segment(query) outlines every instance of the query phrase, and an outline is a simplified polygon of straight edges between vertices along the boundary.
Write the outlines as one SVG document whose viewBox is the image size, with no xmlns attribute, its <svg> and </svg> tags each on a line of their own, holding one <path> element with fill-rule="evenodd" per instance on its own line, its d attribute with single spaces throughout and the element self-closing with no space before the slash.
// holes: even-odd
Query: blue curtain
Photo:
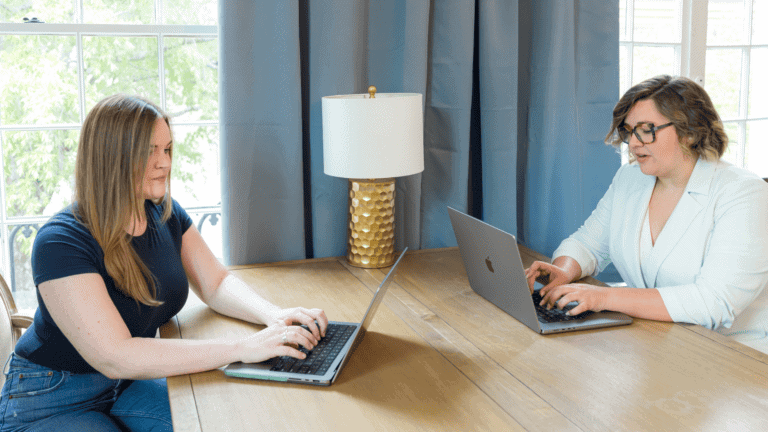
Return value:
<svg viewBox="0 0 768 432">
<path fill-rule="evenodd" d="M 327 95 L 362 93 L 373 83 L 382 93 L 411 92 L 424 94 L 425 172 L 396 180 L 396 248 L 432 248 L 456 245 L 445 205 L 463 210 L 515 235 L 527 246 L 548 255 L 587 218 L 608 186 L 621 157 L 602 142 L 618 97 L 618 4 L 613 0 L 316 0 L 280 0 L 264 2 L 241 0 L 220 2 L 220 106 L 222 166 L 222 210 L 225 263 L 238 264 L 342 255 L 346 253 L 347 181 L 323 174 L 321 98 Z"/>
</svg>

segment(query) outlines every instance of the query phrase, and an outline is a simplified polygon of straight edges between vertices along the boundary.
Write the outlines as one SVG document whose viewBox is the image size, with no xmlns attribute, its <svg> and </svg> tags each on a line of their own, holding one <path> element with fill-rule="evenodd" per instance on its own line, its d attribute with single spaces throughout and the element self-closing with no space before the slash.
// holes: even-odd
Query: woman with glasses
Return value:
<svg viewBox="0 0 768 432">
<path fill-rule="evenodd" d="M 39 231 L 32 250 L 32 265 L 39 303 L 33 325 L 24 333 L 6 365 L 7 378 L 0 396 L 0 431 L 172 431 L 170 409 L 165 377 L 215 369 L 233 362 L 257 362 L 281 355 L 305 358 L 298 345 L 312 349 L 325 332 L 328 321 L 322 309 L 281 308 L 267 301 L 229 272 L 212 254 L 186 212 L 170 195 L 170 178 L 174 145 L 168 116 L 156 105 L 136 96 L 114 95 L 95 104 L 82 125 L 76 163 L 75 202 L 49 220 Z M 158 327 L 180 312 L 191 290 L 217 313 L 268 326 L 245 337 L 204 340 L 170 340 L 155 338 Z"/>
<path fill-rule="evenodd" d="M 661 75 L 637 84 L 625 93 L 613 110 L 613 120 L 607 142 L 617 147 L 623 143 L 628 145 L 629 163 L 618 170 L 610 187 L 593 212 L 578 231 L 562 242 L 555 252 L 551 263 L 535 262 L 526 272 L 530 289 L 538 276 L 548 276 L 548 283 L 541 291 L 543 306 L 561 308 L 574 300 L 579 304 L 568 313 L 574 315 L 587 311 L 613 310 L 644 319 L 692 323 L 712 329 L 768 354 L 768 249 L 768 184 L 755 174 L 720 160 L 729 142 L 721 121 L 705 89 L 687 78 Z M 628 287 L 606 288 L 572 282 L 589 275 L 595 276 L 612 261 Z"/>
</svg>

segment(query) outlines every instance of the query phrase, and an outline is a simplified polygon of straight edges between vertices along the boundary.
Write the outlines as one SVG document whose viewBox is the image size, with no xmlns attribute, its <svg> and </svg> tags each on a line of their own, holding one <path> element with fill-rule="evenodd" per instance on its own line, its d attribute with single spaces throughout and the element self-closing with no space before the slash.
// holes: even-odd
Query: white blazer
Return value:
<svg viewBox="0 0 768 432">
<path fill-rule="evenodd" d="M 612 261 L 628 287 L 657 288 L 672 319 L 676 322 L 694 323 L 717 331 L 768 354 L 768 267 L 768 184 L 754 174 L 725 162 L 709 162 L 699 159 L 688 182 L 686 189 L 658 237 L 652 251 L 643 264 L 648 277 L 644 279 L 640 263 L 640 233 L 656 177 L 643 174 L 637 164 L 621 166 L 609 189 L 582 227 L 560 245 L 552 256 L 571 256 L 580 264 L 583 274 L 595 276 Z"/>
</svg>

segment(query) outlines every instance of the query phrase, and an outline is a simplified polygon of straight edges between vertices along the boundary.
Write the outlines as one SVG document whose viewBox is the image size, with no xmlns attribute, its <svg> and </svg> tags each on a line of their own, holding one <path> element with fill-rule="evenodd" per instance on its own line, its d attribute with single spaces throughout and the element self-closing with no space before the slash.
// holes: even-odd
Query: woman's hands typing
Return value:
<svg viewBox="0 0 768 432">
<path fill-rule="evenodd" d="M 307 356 L 299 350 L 299 345 L 311 351 L 324 336 L 328 325 L 328 319 L 322 309 L 309 309 L 301 307 L 277 309 L 267 312 L 268 318 L 267 327 L 242 341 L 240 349 L 242 361 L 249 363 L 260 362 L 278 356 L 289 356 L 302 359 Z M 300 325 L 306 325 L 306 329 Z"/>
<path fill-rule="evenodd" d="M 534 284 L 537 278 L 548 276 L 548 282 L 544 288 L 548 288 L 566 284 L 572 281 L 572 277 L 565 268 L 552 264 L 541 261 L 535 261 L 525 272 L 530 292 L 534 293 Z"/>
<path fill-rule="evenodd" d="M 545 306 L 549 309 L 554 307 L 561 309 L 574 300 L 579 305 L 568 311 L 568 315 L 577 315 L 588 310 L 595 311 L 605 310 L 607 305 L 609 292 L 607 288 L 586 284 L 572 284 L 571 282 L 581 277 L 581 268 L 576 261 L 569 257 L 560 256 L 552 264 L 536 260 L 525 272 L 529 289 L 533 294 L 536 279 L 547 275 L 548 281 L 539 292 L 542 298 L 540 305 Z"/>
</svg>

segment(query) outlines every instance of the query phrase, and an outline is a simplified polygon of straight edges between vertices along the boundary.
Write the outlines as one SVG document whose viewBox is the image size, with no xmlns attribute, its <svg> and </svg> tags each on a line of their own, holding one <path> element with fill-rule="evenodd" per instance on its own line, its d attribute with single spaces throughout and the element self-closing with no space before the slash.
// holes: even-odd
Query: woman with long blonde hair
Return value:
<svg viewBox="0 0 768 432">
<path fill-rule="evenodd" d="M 51 218 L 39 231 L 33 247 L 32 265 L 39 303 L 33 325 L 23 334 L 7 364 L 7 379 L 0 396 L 0 430 L 172 431 L 165 377 L 211 370 L 233 362 L 257 362 L 278 356 L 306 357 L 297 347 L 313 348 L 325 332 L 328 321 L 323 310 L 298 307 L 283 309 L 268 302 L 234 276 L 214 257 L 183 208 L 171 198 L 170 179 L 173 145 L 169 119 L 158 106 L 138 96 L 115 95 L 98 102 L 88 115 L 82 128 L 76 163 L 75 202 Z M 155 338 L 158 328 L 181 310 L 191 289 L 214 311 L 268 327 L 244 339 L 194 340 L 167 340 Z"/>
</svg>

